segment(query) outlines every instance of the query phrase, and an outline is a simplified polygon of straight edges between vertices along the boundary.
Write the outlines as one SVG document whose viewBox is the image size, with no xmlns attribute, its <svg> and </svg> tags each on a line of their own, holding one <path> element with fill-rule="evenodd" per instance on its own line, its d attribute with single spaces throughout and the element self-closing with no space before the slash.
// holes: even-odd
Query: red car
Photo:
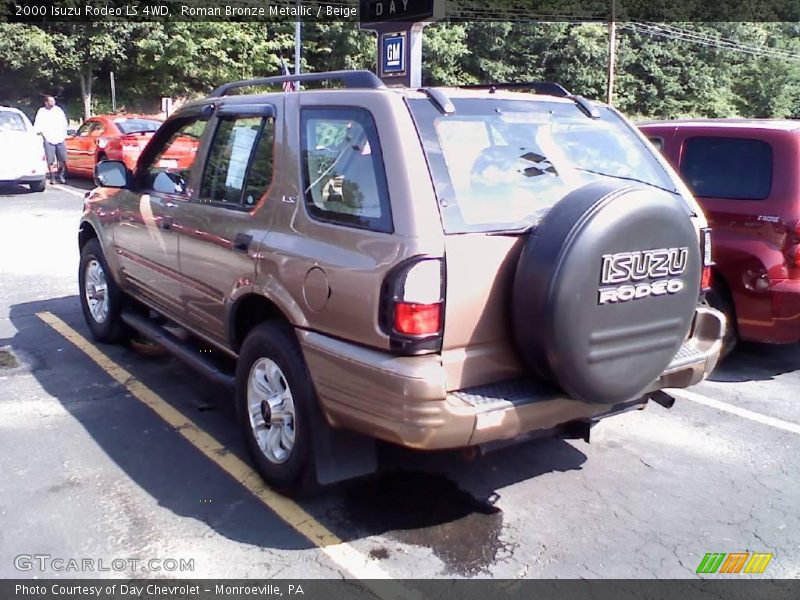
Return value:
<svg viewBox="0 0 800 600">
<path fill-rule="evenodd" d="M 716 264 L 709 302 L 728 314 L 730 334 L 726 343 L 730 349 L 737 339 L 773 343 L 800 342 L 800 168 L 800 121 L 710 119 L 705 120 L 670 121 L 641 124 L 640 128 L 680 173 L 705 210 L 712 228 L 713 258 Z"/>
<path fill-rule="evenodd" d="M 145 117 L 109 115 L 99 115 L 86 120 L 73 136 L 68 137 L 65 143 L 67 150 L 67 170 L 69 174 L 92 177 L 96 163 L 106 159 L 123 161 L 129 169 L 133 170 L 140 154 L 154 133 L 161 126 L 161 121 Z"/>
</svg>

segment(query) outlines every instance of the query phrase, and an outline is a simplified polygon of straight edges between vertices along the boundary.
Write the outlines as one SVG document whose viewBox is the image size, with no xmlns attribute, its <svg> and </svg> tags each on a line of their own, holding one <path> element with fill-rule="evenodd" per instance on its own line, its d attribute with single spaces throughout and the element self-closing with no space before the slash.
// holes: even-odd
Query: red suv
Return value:
<svg viewBox="0 0 800 600">
<path fill-rule="evenodd" d="M 800 122 L 784 120 L 727 119 L 678 120 L 641 124 L 640 128 L 679 172 L 704 209 L 712 228 L 715 268 L 709 302 L 724 311 L 729 317 L 729 349 L 737 339 L 774 343 L 800 342 L 800 169 Z"/>
</svg>

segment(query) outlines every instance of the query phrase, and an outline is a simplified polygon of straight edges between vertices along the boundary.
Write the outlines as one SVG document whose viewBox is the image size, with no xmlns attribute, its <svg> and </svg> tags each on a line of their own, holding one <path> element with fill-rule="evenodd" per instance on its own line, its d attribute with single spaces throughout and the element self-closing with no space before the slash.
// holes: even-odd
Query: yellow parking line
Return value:
<svg viewBox="0 0 800 600">
<path fill-rule="evenodd" d="M 122 385 L 136 398 L 151 409 L 207 457 L 219 466 L 289 525 L 320 549 L 336 564 L 354 577 L 361 579 L 386 579 L 391 577 L 376 562 L 341 540 L 293 501 L 271 490 L 251 467 L 233 454 L 220 443 L 116 363 L 83 336 L 50 312 L 41 312 L 36 315 L 85 354 L 104 370 L 110 377 Z M 394 584 L 395 590 L 387 587 L 387 581 L 379 585 L 382 597 L 389 591 L 390 597 L 403 598 L 415 598 L 416 594 L 398 584 Z"/>
</svg>

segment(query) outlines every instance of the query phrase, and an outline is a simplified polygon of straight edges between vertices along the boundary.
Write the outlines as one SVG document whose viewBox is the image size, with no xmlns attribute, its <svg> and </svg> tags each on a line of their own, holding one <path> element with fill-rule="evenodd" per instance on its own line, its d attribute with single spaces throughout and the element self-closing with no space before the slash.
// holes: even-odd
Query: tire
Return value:
<svg viewBox="0 0 800 600">
<path fill-rule="evenodd" d="M 42 180 L 29 183 L 29 187 L 31 192 L 37 193 L 44 192 L 46 187 L 46 178 L 43 178 Z"/>
<path fill-rule="evenodd" d="M 111 275 L 98 240 L 94 238 L 88 241 L 81 250 L 79 272 L 79 295 L 85 320 L 94 338 L 101 343 L 122 343 L 130 338 L 132 331 L 121 319 L 121 312 L 126 302 L 126 297 Z M 95 288 L 87 289 L 87 280 Z"/>
<path fill-rule="evenodd" d="M 256 326 L 245 339 L 238 359 L 236 373 L 236 400 L 237 418 L 249 452 L 259 472 L 268 484 L 283 493 L 294 494 L 308 489 L 313 473 L 313 457 L 311 437 L 311 424 L 317 405 L 316 395 L 295 335 L 287 323 L 270 321 Z M 281 396 L 273 403 L 268 402 L 267 397 L 270 393 Z M 275 415 L 279 410 L 283 417 L 279 422 Z M 273 424 L 268 424 L 271 416 L 277 420 Z"/>
<path fill-rule="evenodd" d="M 574 190 L 553 206 L 529 235 L 518 259 L 511 299 L 513 335 L 520 355 L 531 373 L 556 384 L 572 398 L 588 403 L 615 404 L 640 398 L 674 358 L 691 327 L 700 293 L 702 263 L 696 231 L 681 199 L 657 190 L 611 182 L 595 182 Z"/>
<path fill-rule="evenodd" d="M 715 280 L 710 291 L 706 292 L 705 301 L 707 305 L 724 313 L 726 318 L 726 325 L 725 334 L 723 338 L 721 357 L 723 358 L 729 355 L 738 344 L 739 339 L 735 308 L 731 295 L 726 283 L 719 276 L 715 271 L 714 276 Z"/>
</svg>

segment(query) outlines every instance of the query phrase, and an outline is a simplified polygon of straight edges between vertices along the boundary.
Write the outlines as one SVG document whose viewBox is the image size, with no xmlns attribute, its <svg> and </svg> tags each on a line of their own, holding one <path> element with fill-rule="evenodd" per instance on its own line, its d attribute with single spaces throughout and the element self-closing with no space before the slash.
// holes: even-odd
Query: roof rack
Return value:
<svg viewBox="0 0 800 600">
<path fill-rule="evenodd" d="M 557 83 L 544 81 L 533 81 L 531 82 L 517 82 L 478 84 L 459 85 L 459 87 L 467 89 L 487 89 L 491 93 L 498 89 L 521 90 L 530 90 L 537 94 L 554 96 L 559 97 L 567 97 L 571 95 L 566 89 Z"/>
<path fill-rule="evenodd" d="M 288 82 L 301 82 L 299 83 L 330 81 L 340 81 L 345 88 L 380 89 L 386 87 L 383 83 L 373 72 L 364 70 L 343 70 L 337 71 L 277 76 L 238 81 L 225 84 L 218 87 L 212 91 L 209 97 L 218 97 L 226 95 L 231 90 L 244 87 L 273 85 Z"/>
<path fill-rule="evenodd" d="M 537 94 L 568 98 L 572 100 L 581 111 L 588 117 L 594 119 L 600 118 L 600 114 L 598 110 L 592 103 L 582 96 L 572 94 L 566 90 L 563 86 L 553 82 L 540 81 L 538 82 L 521 82 L 478 84 L 463 85 L 458 87 L 470 89 L 488 89 L 489 93 L 493 93 L 498 89 L 525 90 L 530 90 Z"/>
</svg>

